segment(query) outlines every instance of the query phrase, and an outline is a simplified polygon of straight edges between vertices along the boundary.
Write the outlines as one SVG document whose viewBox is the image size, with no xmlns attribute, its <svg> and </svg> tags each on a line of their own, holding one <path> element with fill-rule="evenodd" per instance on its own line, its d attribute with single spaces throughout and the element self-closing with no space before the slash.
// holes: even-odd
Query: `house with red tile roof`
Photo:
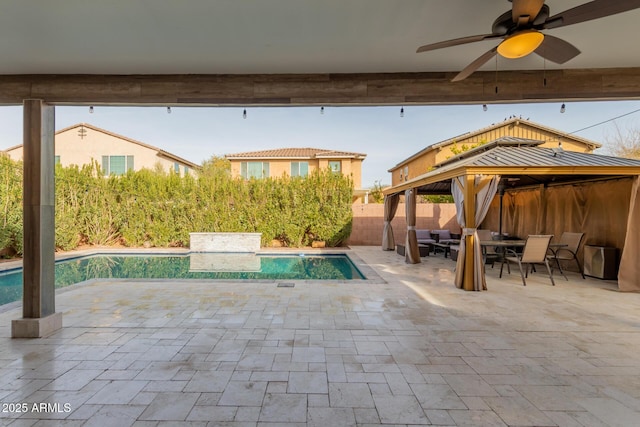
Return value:
<svg viewBox="0 0 640 427">
<path fill-rule="evenodd" d="M 224 157 L 231 162 L 231 172 L 233 177 L 243 177 L 243 179 L 288 176 L 305 176 L 315 170 L 330 169 L 334 172 L 352 177 L 356 196 L 364 196 L 365 192 L 362 188 L 362 163 L 367 154 L 335 150 L 312 148 L 279 148 L 266 150 L 229 154 Z"/>
</svg>

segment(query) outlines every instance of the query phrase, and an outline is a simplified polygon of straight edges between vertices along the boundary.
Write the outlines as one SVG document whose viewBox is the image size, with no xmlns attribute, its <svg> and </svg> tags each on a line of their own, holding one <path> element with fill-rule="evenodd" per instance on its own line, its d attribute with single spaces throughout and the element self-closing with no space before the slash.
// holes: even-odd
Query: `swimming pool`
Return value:
<svg viewBox="0 0 640 427">
<path fill-rule="evenodd" d="M 55 288 L 61 288 L 92 279 L 211 279 L 238 280 L 355 280 L 366 279 L 346 254 L 336 254 L 310 255 L 306 254 L 284 255 L 275 255 L 190 253 L 188 254 L 100 254 L 57 261 L 55 267 Z M 0 305 L 20 300 L 22 296 L 22 268 L 11 269 L 0 273 Z"/>
</svg>

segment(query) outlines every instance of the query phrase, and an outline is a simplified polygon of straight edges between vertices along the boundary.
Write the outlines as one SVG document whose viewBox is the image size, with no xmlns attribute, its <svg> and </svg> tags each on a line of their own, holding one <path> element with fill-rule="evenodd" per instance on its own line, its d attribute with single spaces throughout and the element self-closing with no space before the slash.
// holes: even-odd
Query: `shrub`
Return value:
<svg viewBox="0 0 640 427">
<path fill-rule="evenodd" d="M 274 238 L 291 247 L 310 245 L 314 240 L 324 240 L 328 246 L 338 246 L 350 235 L 352 218 L 351 205 L 353 185 L 350 179 L 329 170 L 312 172 L 308 177 L 286 177 L 244 180 L 231 178 L 227 161 L 218 159 L 207 163 L 198 177 L 189 175 L 184 177 L 160 171 L 143 170 L 116 177 L 103 178 L 98 164 L 64 167 L 56 165 L 56 227 L 55 244 L 58 249 L 69 250 L 81 245 L 108 245 L 119 243 L 128 246 L 151 246 L 172 247 L 189 245 L 189 232 L 207 231 L 262 232 L 262 245 L 268 245 Z M 3 214 L 0 220 L 0 248 L 10 254 L 22 252 L 22 165 L 4 156 L 0 160 L 0 208 Z"/>
<path fill-rule="evenodd" d="M 172 172 L 143 170 L 119 176 L 103 177 L 97 164 L 66 167 L 56 166 L 56 217 L 55 244 L 58 249 L 71 250 L 82 244 L 173 247 L 189 246 L 189 232 L 262 232 L 262 245 L 267 245 L 276 238 L 288 246 L 297 247 L 309 245 L 316 240 L 324 240 L 328 246 L 340 245 L 351 233 L 353 184 L 350 179 L 327 170 L 313 172 L 306 177 L 286 177 L 244 180 L 231 178 L 226 160 L 209 161 L 197 177 L 190 175 L 182 177 Z M 22 250 L 22 169 L 20 164 L 2 156 L 0 160 L 0 208 L 3 214 L 0 224 L 0 248 L 20 254 Z"/>
<path fill-rule="evenodd" d="M 22 234 L 23 230 L 22 211 L 22 180 L 23 182 L 22 164 L 11 160 L 8 156 L 0 154 L 0 252 L 7 255 L 18 254 L 22 254 Z"/>
</svg>

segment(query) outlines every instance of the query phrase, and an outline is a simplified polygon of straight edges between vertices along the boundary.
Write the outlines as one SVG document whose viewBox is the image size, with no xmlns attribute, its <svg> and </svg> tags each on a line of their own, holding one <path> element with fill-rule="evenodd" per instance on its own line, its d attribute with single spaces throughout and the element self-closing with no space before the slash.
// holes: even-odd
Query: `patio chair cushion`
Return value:
<svg viewBox="0 0 640 427">
<path fill-rule="evenodd" d="M 416 236 L 418 240 L 421 239 L 430 239 L 431 237 L 430 230 L 426 229 L 416 229 Z"/>
<path fill-rule="evenodd" d="M 425 244 L 436 243 L 435 239 L 431 239 L 431 231 L 427 229 L 416 229 L 416 234 L 417 240 L 419 244 Z"/>
</svg>

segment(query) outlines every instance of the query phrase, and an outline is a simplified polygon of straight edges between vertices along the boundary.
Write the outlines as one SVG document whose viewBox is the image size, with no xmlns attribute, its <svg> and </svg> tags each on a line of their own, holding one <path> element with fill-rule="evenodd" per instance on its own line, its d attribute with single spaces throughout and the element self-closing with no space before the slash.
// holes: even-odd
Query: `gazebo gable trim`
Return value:
<svg viewBox="0 0 640 427">
<path fill-rule="evenodd" d="M 444 140 L 435 143 L 428 146 L 406 158 L 389 169 L 388 172 L 392 173 L 396 170 L 415 159 L 420 157 L 432 151 L 441 149 L 455 143 L 460 140 L 464 140 L 475 137 L 484 133 L 493 131 L 500 128 L 515 125 L 527 126 L 534 129 L 540 130 L 557 135 L 558 138 L 564 138 L 575 141 L 589 147 L 598 148 L 602 146 L 600 143 L 555 129 L 551 128 L 529 120 L 518 118 L 512 118 L 477 130 L 466 132 Z M 544 141 L 539 142 L 544 143 Z"/>
<path fill-rule="evenodd" d="M 492 167 L 466 166 L 462 166 L 457 168 L 441 172 L 432 170 L 429 174 L 417 177 L 398 186 L 385 189 L 383 193 L 387 195 L 403 192 L 410 188 L 420 187 L 449 180 L 456 177 L 468 175 L 524 175 L 543 176 L 547 175 L 582 176 L 586 175 L 597 176 L 640 176 L 640 167 L 620 166 L 611 167 L 597 166 L 581 166 L 549 167 L 547 166 L 509 167 L 498 168 Z"/>
<path fill-rule="evenodd" d="M 501 155 L 507 157 L 514 152 L 505 150 L 523 150 L 527 152 L 528 148 L 505 148 L 497 144 L 493 147 L 467 158 L 463 158 L 456 162 L 444 164 L 437 168 L 394 187 L 389 187 L 382 192 L 386 195 L 404 191 L 409 188 L 413 188 L 445 181 L 457 176 L 473 174 L 496 175 L 535 175 L 539 176 L 550 175 L 577 175 L 604 176 L 608 175 L 617 176 L 631 176 L 640 175 L 640 161 L 594 154 L 557 151 L 557 149 L 538 147 L 533 148 L 551 159 L 563 159 L 568 163 L 564 165 L 553 164 L 535 165 L 494 165 L 488 164 L 478 165 L 477 162 L 486 162 L 498 161 Z M 593 164 L 570 164 L 570 162 L 577 162 L 581 159 L 597 160 L 601 163 Z M 522 160 L 517 156 L 512 156 L 514 162 Z M 603 162 L 616 163 L 622 162 L 627 164 L 602 164 Z"/>
</svg>

